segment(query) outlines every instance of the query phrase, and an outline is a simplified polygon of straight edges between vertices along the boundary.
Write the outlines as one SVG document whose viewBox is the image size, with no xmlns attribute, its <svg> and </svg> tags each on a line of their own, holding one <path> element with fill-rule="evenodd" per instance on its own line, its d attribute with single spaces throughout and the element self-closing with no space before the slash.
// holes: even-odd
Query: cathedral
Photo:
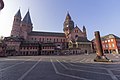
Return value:
<svg viewBox="0 0 120 80">
<path fill-rule="evenodd" d="M 74 26 L 74 23 L 69 13 L 67 13 L 65 20 L 63 24 L 63 32 L 60 33 L 56 32 L 47 32 L 37 31 L 33 31 L 33 24 L 31 19 L 29 9 L 28 11 L 22 20 L 20 8 L 17 13 L 14 16 L 13 24 L 12 26 L 11 35 L 9 37 L 5 37 L 4 40 L 5 44 L 7 45 L 6 50 L 6 54 L 9 55 L 21 55 L 19 56 L 26 55 L 60 55 L 67 54 L 65 55 L 77 54 L 88 53 L 92 52 L 92 43 L 87 38 L 87 33 L 86 28 L 87 27 L 83 26 L 82 30 L 77 26 L 78 25 Z"/>
</svg>

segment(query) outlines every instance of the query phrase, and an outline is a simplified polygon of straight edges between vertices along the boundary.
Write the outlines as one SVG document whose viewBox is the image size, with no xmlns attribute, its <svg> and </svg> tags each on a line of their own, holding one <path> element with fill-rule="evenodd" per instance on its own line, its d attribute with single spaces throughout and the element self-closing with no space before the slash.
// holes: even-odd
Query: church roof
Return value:
<svg viewBox="0 0 120 80">
<path fill-rule="evenodd" d="M 27 35 L 40 36 L 47 36 L 60 37 L 65 37 L 65 34 L 63 33 L 51 32 L 41 32 L 33 31 L 31 32 Z"/>
<path fill-rule="evenodd" d="M 24 39 L 19 37 L 15 37 L 11 36 L 12 37 L 5 37 L 4 40 L 7 41 L 12 41 L 19 42 L 24 41 Z"/>
<path fill-rule="evenodd" d="M 21 15 L 20 8 L 17 13 L 16 12 L 15 17 L 17 17 L 21 18 Z"/>
<path fill-rule="evenodd" d="M 71 17 L 68 11 L 67 13 L 66 20 L 71 20 Z"/>
<path fill-rule="evenodd" d="M 85 37 L 77 37 L 79 38 L 75 41 L 80 42 L 91 42 Z"/>
<path fill-rule="evenodd" d="M 41 45 L 37 42 L 36 42 L 25 41 L 21 43 L 20 46 L 23 47 L 28 46 L 32 46 L 37 47 Z"/>
<path fill-rule="evenodd" d="M 30 15 L 29 10 L 28 11 L 23 19 L 23 22 L 28 24 L 32 24 Z"/>
<path fill-rule="evenodd" d="M 71 32 L 74 32 L 75 29 L 77 29 L 81 32 L 82 32 L 80 28 L 76 25 L 77 26 L 73 28 Z"/>
<path fill-rule="evenodd" d="M 83 27 L 83 31 L 87 30 L 86 29 L 84 25 Z"/>
</svg>

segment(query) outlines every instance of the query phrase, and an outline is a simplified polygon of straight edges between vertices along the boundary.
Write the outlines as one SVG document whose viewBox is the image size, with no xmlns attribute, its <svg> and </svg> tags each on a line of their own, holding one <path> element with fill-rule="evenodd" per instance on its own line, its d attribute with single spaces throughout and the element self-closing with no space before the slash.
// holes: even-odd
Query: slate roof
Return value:
<svg viewBox="0 0 120 80">
<path fill-rule="evenodd" d="M 120 39 L 120 37 L 117 36 L 113 34 L 109 34 L 100 38 L 102 39 L 100 40 L 105 40 L 111 38 Z M 90 41 L 93 41 L 95 40 L 95 38 L 92 40 Z"/>
<path fill-rule="evenodd" d="M 21 15 L 20 8 L 17 13 L 16 12 L 15 17 L 17 17 L 21 18 Z"/>
<path fill-rule="evenodd" d="M 71 17 L 68 11 L 67 13 L 66 20 L 71 20 Z"/>
<path fill-rule="evenodd" d="M 28 35 L 35 36 L 47 36 L 60 37 L 65 37 L 65 34 L 63 33 L 51 32 L 41 32 L 33 31 L 29 33 L 28 34 Z"/>
<path fill-rule="evenodd" d="M 79 38 L 75 41 L 80 42 L 91 42 L 85 37 L 77 37 Z"/>
<path fill-rule="evenodd" d="M 120 37 L 117 36 L 113 34 L 109 34 L 100 38 L 102 39 L 106 39 L 113 38 L 120 39 Z"/>
<path fill-rule="evenodd" d="M 11 41 L 20 42 L 25 40 L 23 38 L 15 37 L 6 37 L 5 36 L 4 41 Z"/>
<path fill-rule="evenodd" d="M 28 11 L 23 19 L 23 23 L 32 24 L 30 15 L 29 10 Z"/>
<path fill-rule="evenodd" d="M 27 42 L 29 41 L 23 41 L 25 42 L 21 42 L 20 46 L 22 47 L 31 46 L 35 46 L 33 47 L 37 46 L 36 47 L 40 45 L 38 42 L 29 42 L 31 41 Z"/>
</svg>

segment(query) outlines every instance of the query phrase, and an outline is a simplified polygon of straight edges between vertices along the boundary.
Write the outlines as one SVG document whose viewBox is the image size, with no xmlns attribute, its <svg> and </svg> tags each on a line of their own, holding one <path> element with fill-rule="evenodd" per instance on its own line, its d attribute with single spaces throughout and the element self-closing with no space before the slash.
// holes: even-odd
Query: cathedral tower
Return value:
<svg viewBox="0 0 120 80">
<path fill-rule="evenodd" d="M 21 37 L 24 37 L 22 38 L 27 39 L 28 32 L 29 34 L 31 32 L 33 28 L 30 15 L 29 10 L 28 11 L 22 21 L 21 26 Z"/>
<path fill-rule="evenodd" d="M 20 37 L 20 29 L 21 19 L 21 15 L 20 8 L 16 14 L 15 13 L 13 24 L 11 32 L 11 36 L 18 37 Z"/>
<path fill-rule="evenodd" d="M 83 33 L 86 38 L 87 36 L 86 29 L 84 25 L 83 27 Z"/>
<path fill-rule="evenodd" d="M 70 15 L 69 14 L 68 12 L 66 18 L 64 22 L 64 26 L 63 31 L 65 32 L 66 38 L 70 32 L 71 34 L 71 32 L 74 27 L 74 22 L 72 20 Z"/>
</svg>

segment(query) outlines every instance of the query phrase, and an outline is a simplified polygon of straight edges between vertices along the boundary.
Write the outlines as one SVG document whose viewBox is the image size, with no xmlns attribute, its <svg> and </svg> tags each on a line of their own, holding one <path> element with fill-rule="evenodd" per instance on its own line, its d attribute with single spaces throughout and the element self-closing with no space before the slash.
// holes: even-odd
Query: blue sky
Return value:
<svg viewBox="0 0 120 80">
<path fill-rule="evenodd" d="M 87 35 L 89 40 L 93 39 L 94 37 L 94 31 L 100 31 L 102 37 L 103 36 L 109 34 L 114 34 L 120 37 L 120 15 L 120 0 L 4 0 L 5 4 L 5 8 L 0 12 L 0 36 L 9 36 L 12 28 L 13 20 L 14 16 L 20 7 L 21 11 L 22 17 L 23 18 L 28 10 L 29 8 L 31 17 L 33 24 L 33 30 L 40 31 L 60 32 L 63 32 L 63 23 L 65 19 L 68 10 L 70 14 L 72 19 L 73 20 L 75 25 L 78 25 L 79 28 L 82 29 L 83 25 L 86 26 L 87 30 Z"/>
</svg>

